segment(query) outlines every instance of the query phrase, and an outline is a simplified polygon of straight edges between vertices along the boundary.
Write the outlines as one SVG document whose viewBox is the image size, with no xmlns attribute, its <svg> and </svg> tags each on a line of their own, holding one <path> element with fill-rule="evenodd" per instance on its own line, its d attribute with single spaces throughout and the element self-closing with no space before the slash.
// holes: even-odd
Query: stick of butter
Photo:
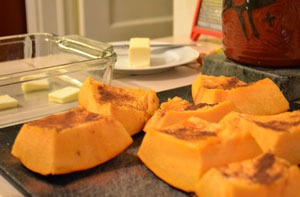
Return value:
<svg viewBox="0 0 300 197">
<path fill-rule="evenodd" d="M 136 68 L 150 67 L 150 39 L 148 38 L 132 38 L 130 39 L 129 48 L 129 67 Z"/>
<path fill-rule="evenodd" d="M 1 95 L 0 98 L 0 110 L 11 108 L 17 107 L 18 103 L 18 101 L 10 96 L 8 95 Z"/>
<path fill-rule="evenodd" d="M 23 92 L 26 93 L 36 91 L 44 90 L 48 90 L 49 88 L 49 83 L 47 79 L 43 79 L 39 80 L 36 80 L 22 83 L 21 87 Z M 27 80 L 35 79 L 40 77 L 44 77 L 48 75 L 43 74 L 39 74 L 37 75 L 31 75 L 25 76 L 21 78 L 22 81 Z"/>
<path fill-rule="evenodd" d="M 48 94 L 48 97 L 49 101 L 55 102 L 58 103 L 65 103 L 70 102 L 76 100 L 78 95 L 79 89 L 79 88 L 69 86 L 55 91 Z"/>
</svg>

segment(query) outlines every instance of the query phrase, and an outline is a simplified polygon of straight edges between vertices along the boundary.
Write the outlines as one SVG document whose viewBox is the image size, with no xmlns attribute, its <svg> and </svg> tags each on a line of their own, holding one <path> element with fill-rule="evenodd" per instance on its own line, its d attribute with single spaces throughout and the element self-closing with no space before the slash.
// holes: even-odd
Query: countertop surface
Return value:
<svg viewBox="0 0 300 197">
<path fill-rule="evenodd" d="M 158 92 L 184 86 L 189 85 L 194 81 L 196 76 L 201 73 L 201 66 L 196 60 L 187 64 L 176 67 L 166 71 L 161 72 L 154 74 L 141 75 L 119 74 L 114 74 L 114 77 L 112 81 L 112 85 L 122 87 L 130 87 L 149 88 Z M 205 38 L 201 38 L 196 42 L 198 46 L 192 46 L 200 53 L 208 53 L 215 50 L 221 48 L 221 41 L 218 39 L 207 37 L 203 37 Z M 7 197 L 24 196 L 2 176 L 0 174 L 0 196 Z M 177 37 L 170 37 L 155 39 L 155 41 L 169 42 L 176 44 L 183 44 L 196 43 L 189 39 L 189 36 L 181 36 Z"/>
</svg>

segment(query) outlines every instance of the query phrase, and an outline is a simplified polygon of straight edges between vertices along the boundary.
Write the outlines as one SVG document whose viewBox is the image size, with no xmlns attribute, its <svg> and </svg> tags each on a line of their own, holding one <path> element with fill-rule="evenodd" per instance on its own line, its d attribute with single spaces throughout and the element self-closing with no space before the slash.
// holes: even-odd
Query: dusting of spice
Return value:
<svg viewBox="0 0 300 197">
<path fill-rule="evenodd" d="M 257 126 L 269 129 L 271 129 L 278 132 L 288 132 L 288 130 L 292 127 L 294 127 L 300 124 L 300 120 L 295 120 L 291 122 L 276 120 L 271 120 L 273 121 L 263 122 L 257 121 L 253 121 Z M 292 118 L 291 120 L 293 120 Z"/>
<path fill-rule="evenodd" d="M 187 106 L 186 107 L 184 110 L 195 110 L 200 109 L 206 107 L 212 107 L 218 104 L 216 103 L 214 104 L 200 103 L 195 105 L 194 104 Z"/>
<path fill-rule="evenodd" d="M 215 132 L 211 131 L 206 131 L 202 129 L 196 128 L 189 128 L 181 127 L 183 128 L 171 129 L 164 129 L 160 130 L 160 132 L 168 134 L 180 139 L 187 140 L 197 140 L 202 138 L 213 137 L 217 135 Z"/>
<path fill-rule="evenodd" d="M 32 122 L 28 123 L 29 126 L 34 126 L 51 129 L 56 129 L 57 131 L 61 131 L 68 128 L 71 128 L 77 125 L 84 123 L 96 121 L 102 118 L 102 116 L 101 115 L 86 111 L 85 109 L 81 108 L 76 108 L 65 113 L 56 115 L 49 116 Z"/>
<path fill-rule="evenodd" d="M 235 88 L 247 86 L 251 84 L 252 83 L 245 83 L 239 80 L 238 78 L 234 77 L 228 77 L 226 81 L 223 82 L 225 83 L 220 83 L 216 84 L 210 83 L 204 84 L 203 86 L 208 89 L 220 89 L 229 90 Z"/>
<path fill-rule="evenodd" d="M 113 91 L 109 89 L 109 87 L 98 86 L 97 88 L 100 96 L 98 99 L 98 103 L 112 103 L 113 105 L 122 106 L 134 109 L 143 111 L 145 110 L 145 106 L 141 103 L 139 103 L 139 100 L 135 97 L 129 94 L 124 89 L 120 88 L 116 91 Z"/>
<path fill-rule="evenodd" d="M 275 162 L 275 157 L 273 154 L 269 153 L 266 154 L 262 156 L 258 161 L 255 166 L 256 170 L 256 172 L 249 178 L 253 181 L 262 184 L 268 184 L 273 182 L 278 179 L 282 177 L 282 173 L 269 174 L 268 171 L 268 170 L 272 168 L 272 167 Z"/>
<path fill-rule="evenodd" d="M 110 91 L 106 88 L 102 86 L 98 86 L 98 91 L 101 96 L 99 99 L 100 102 L 109 102 L 115 100 L 119 100 L 132 101 L 135 99 L 132 96 L 127 94 L 124 90 L 120 88 L 119 91 Z"/>
<path fill-rule="evenodd" d="M 269 184 L 283 177 L 283 175 L 284 171 L 290 166 L 286 163 L 275 159 L 277 158 L 271 153 L 269 152 L 264 154 L 258 158 L 254 160 L 251 160 L 240 163 L 231 164 L 225 167 L 220 168 L 220 171 L 223 176 L 227 178 L 238 178 L 251 181 L 252 182 L 260 184 Z"/>
</svg>

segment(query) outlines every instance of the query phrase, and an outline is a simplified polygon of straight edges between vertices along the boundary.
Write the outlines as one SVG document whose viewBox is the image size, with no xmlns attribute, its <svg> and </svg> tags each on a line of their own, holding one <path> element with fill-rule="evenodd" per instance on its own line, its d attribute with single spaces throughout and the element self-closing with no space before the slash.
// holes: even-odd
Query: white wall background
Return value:
<svg viewBox="0 0 300 197">
<path fill-rule="evenodd" d="M 146 36 L 152 38 L 167 36 L 171 36 L 173 29 L 173 0 L 84 0 L 26 0 L 27 24 L 29 33 L 38 32 L 45 32 L 54 33 L 59 35 L 78 34 L 103 41 L 111 41 L 128 39 L 132 36 Z"/>
<path fill-rule="evenodd" d="M 176 36 L 183 36 L 190 35 L 192 27 L 193 20 L 197 2 L 197 0 L 173 0 L 173 35 Z"/>
<path fill-rule="evenodd" d="M 45 32 L 54 33 L 59 35 L 78 34 L 104 41 L 124 40 L 133 35 L 143 34 L 152 38 L 171 36 L 189 35 L 190 33 L 197 0 L 151 0 L 152 6 L 147 5 L 146 11 L 143 7 L 136 8 L 137 5 L 142 7 L 141 0 L 26 0 L 27 24 L 29 33 L 38 32 Z M 120 15 L 125 4 L 133 13 L 123 11 L 122 15 Z M 118 15 L 111 16 L 111 10 L 118 10 Z M 121 20 L 123 18 L 127 18 L 127 21 Z M 143 0 L 149 2 L 149 0 Z"/>
</svg>

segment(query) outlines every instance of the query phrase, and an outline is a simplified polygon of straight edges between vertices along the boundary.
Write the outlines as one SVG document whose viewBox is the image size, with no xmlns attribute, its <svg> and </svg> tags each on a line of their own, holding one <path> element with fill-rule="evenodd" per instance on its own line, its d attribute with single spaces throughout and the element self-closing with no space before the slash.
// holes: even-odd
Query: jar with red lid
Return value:
<svg viewBox="0 0 300 197">
<path fill-rule="evenodd" d="M 223 0 L 222 22 L 223 44 L 224 52 L 227 58 L 240 63 L 254 66 L 267 67 L 279 67 L 300 66 L 300 0 Z"/>
</svg>

